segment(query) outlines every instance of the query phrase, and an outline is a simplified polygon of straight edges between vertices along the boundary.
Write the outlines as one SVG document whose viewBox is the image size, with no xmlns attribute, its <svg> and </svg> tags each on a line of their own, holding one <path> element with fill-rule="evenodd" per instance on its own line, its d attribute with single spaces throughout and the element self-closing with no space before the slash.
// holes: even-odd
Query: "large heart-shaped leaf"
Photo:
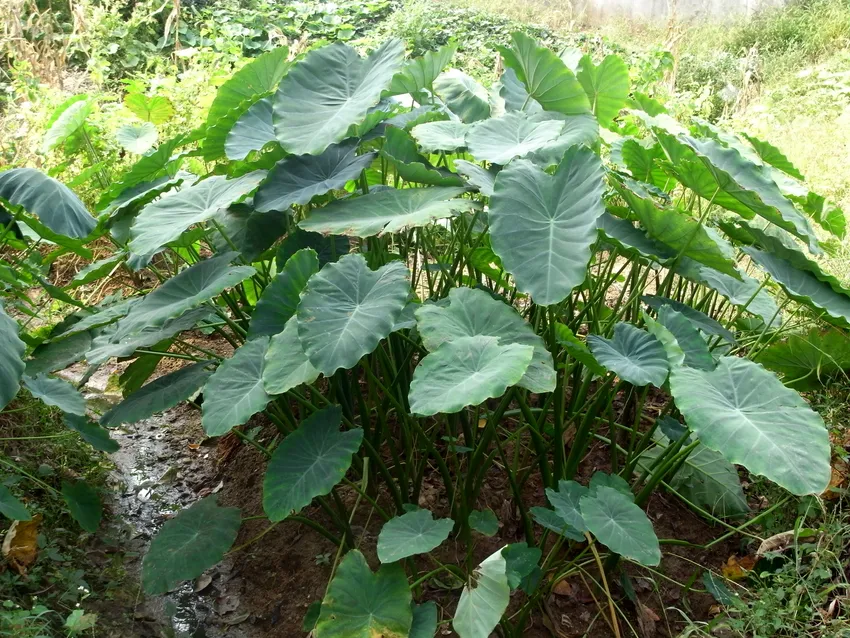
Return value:
<svg viewBox="0 0 850 638">
<path fill-rule="evenodd" d="M 485 169 L 478 165 L 464 160 L 455 160 L 455 170 L 466 178 L 469 184 L 479 190 L 481 194 L 488 197 L 492 197 L 495 186 L 495 179 L 497 171 Z"/>
<path fill-rule="evenodd" d="M 93 101 L 82 95 L 73 97 L 59 107 L 53 117 L 45 134 L 42 144 L 41 152 L 46 153 L 70 138 L 83 127 L 92 111 Z"/>
<path fill-rule="evenodd" d="M 544 114 L 530 116 L 521 112 L 511 112 L 500 118 L 490 119 L 472 125 L 466 135 L 466 143 L 471 154 L 479 161 L 486 161 L 498 164 L 506 164 L 515 157 L 523 157 L 545 147 L 556 140 L 564 128 L 564 122 L 549 118 Z"/>
<path fill-rule="evenodd" d="M 174 588 L 179 582 L 195 578 L 220 561 L 236 540 L 241 521 L 240 509 L 231 507 L 218 507 L 216 494 L 201 500 L 179 513 L 173 519 L 167 520 L 154 538 L 142 564 L 142 586 L 148 595 L 164 594 Z"/>
<path fill-rule="evenodd" d="M 517 77 L 525 86 L 530 96 L 546 110 L 559 112 L 568 115 L 575 115 L 590 112 L 590 104 L 584 90 L 573 73 L 556 54 L 549 49 L 538 44 L 535 40 L 520 32 L 514 32 L 512 36 L 512 44 L 510 48 L 498 47 L 507 68 L 513 69 Z"/>
<path fill-rule="evenodd" d="M 83 480 L 73 482 L 62 481 L 61 493 L 71 515 L 84 530 L 93 533 L 97 531 L 102 518 L 102 508 L 99 497 L 96 491 Z"/>
<path fill-rule="evenodd" d="M 268 144 L 277 141 L 273 121 L 273 107 L 271 98 L 267 97 L 257 101 L 252 105 L 241 115 L 227 134 L 224 145 L 225 154 L 229 160 L 244 160 L 252 151 L 260 151 Z"/>
<path fill-rule="evenodd" d="M 738 273 L 740 280 L 707 267 L 701 267 L 699 271 L 699 278 L 701 282 L 716 291 L 734 305 L 742 308 L 759 317 L 767 324 L 778 321 L 781 311 L 772 296 L 761 285 L 759 281 L 740 271 Z"/>
<path fill-rule="evenodd" d="M 667 377 L 669 368 L 666 354 L 663 345 L 652 335 L 631 324 L 620 322 L 615 325 L 613 337 L 609 339 L 596 335 L 589 335 L 587 341 L 592 353 L 600 364 L 624 380 L 637 386 L 643 386 L 651 384 L 661 388 Z"/>
<path fill-rule="evenodd" d="M 126 150 L 135 154 L 143 154 L 156 144 L 158 133 L 156 127 L 148 121 L 140 124 L 130 124 L 124 125 L 118 128 L 115 135 L 116 141 Z"/>
<path fill-rule="evenodd" d="M 540 104 L 530 96 L 523 83 L 517 76 L 516 72 L 511 68 L 506 68 L 499 80 L 499 95 L 504 101 L 504 107 L 506 112 L 523 112 L 531 114 L 538 113 L 543 110 Z"/>
<path fill-rule="evenodd" d="M 758 353 L 755 360 L 769 369 L 781 374 L 785 385 L 798 390 L 814 390 L 825 384 L 843 370 L 850 370 L 850 339 L 843 333 L 834 329 L 823 332 L 816 327 L 805 334 L 794 334 L 782 341 L 777 341 Z"/>
<path fill-rule="evenodd" d="M 558 514 L 554 511 L 543 507 L 536 506 L 529 509 L 534 519 L 539 525 L 569 539 L 577 541 L 582 541 L 586 540 L 584 534 L 573 527 Z"/>
<path fill-rule="evenodd" d="M 542 168 L 558 165 L 570 147 L 577 145 L 584 145 L 590 147 L 599 139 L 599 126 L 592 114 L 566 116 L 549 113 L 549 118 L 556 118 L 563 123 L 563 129 L 558 137 L 530 155 L 529 159 Z"/>
<path fill-rule="evenodd" d="M 265 171 L 258 170 L 228 181 L 227 176 L 219 175 L 208 178 L 179 192 L 151 203 L 144 207 L 135 220 L 131 229 L 131 240 L 129 246 L 132 252 L 141 255 L 152 254 L 165 244 L 175 240 L 192 225 L 205 222 L 213 217 L 222 209 L 239 200 L 256 188 L 266 175 Z"/>
<path fill-rule="evenodd" d="M 455 523 L 450 519 L 442 519 L 434 520 L 431 511 L 420 509 L 392 519 L 383 526 L 378 538 L 377 551 L 379 559 L 382 563 L 391 563 L 418 554 L 427 553 L 439 546 L 449 535 Z"/>
<path fill-rule="evenodd" d="M 510 598 L 510 588 L 506 571 L 506 562 L 501 549 L 483 561 L 474 571 L 469 581 L 462 592 L 452 624 L 453 628 L 461 638 L 489 638 L 507 608 Z"/>
<path fill-rule="evenodd" d="M 158 378 L 134 392 L 123 401 L 104 413 L 100 420 L 101 426 L 114 427 L 127 423 L 135 423 L 170 408 L 187 399 L 204 386 L 212 373 L 207 367 L 208 362 L 199 362 Z"/>
<path fill-rule="evenodd" d="M 827 432 L 822 420 L 795 391 L 785 387 L 777 377 L 753 361 L 732 357 L 722 357 L 714 371 L 703 371 L 691 368 L 676 368 L 670 374 L 670 387 L 678 407 L 690 428 L 706 446 L 721 453 L 728 461 L 745 466 L 751 472 L 765 476 L 795 494 L 821 494 L 830 481 L 830 447 Z"/>
<path fill-rule="evenodd" d="M 311 213 L 299 225 L 304 230 L 326 234 L 334 234 L 364 237 L 380 234 L 393 233 L 410 228 L 423 226 L 436 220 L 451 217 L 475 207 L 475 203 L 467 199 L 453 199 L 465 191 L 462 187 L 435 187 L 429 188 L 386 189 L 366 195 L 336 201 Z"/>
<path fill-rule="evenodd" d="M 684 315 L 698 328 L 707 334 L 721 336 L 731 344 L 735 344 L 735 339 L 733 334 L 714 319 L 704 313 L 678 301 L 664 297 L 655 295 L 642 295 L 641 300 L 654 310 L 658 311 L 662 306 L 667 305 L 678 312 Z"/>
<path fill-rule="evenodd" d="M 267 213 L 259 212 L 247 204 L 243 203 L 233 205 L 219 212 L 215 219 L 216 228 L 211 237 L 217 252 L 225 252 L 234 248 L 239 251 L 244 261 L 248 263 L 258 260 L 287 230 L 290 225 L 288 212 L 271 211 Z"/>
<path fill-rule="evenodd" d="M 40 374 L 35 377 L 23 377 L 24 387 L 36 398 L 41 400 L 47 405 L 57 407 L 64 412 L 79 415 L 84 415 L 86 411 L 86 402 L 83 396 L 70 383 L 56 377 L 51 377 L 45 374 Z"/>
<path fill-rule="evenodd" d="M 351 140 L 330 146 L 319 156 L 309 155 L 290 156 L 278 162 L 258 189 L 254 197 L 254 206 L 258 211 L 285 210 L 294 204 L 305 205 L 314 197 L 342 187 L 350 180 L 356 179 L 370 164 L 375 156 L 374 152 L 356 156 L 357 140 Z"/>
<path fill-rule="evenodd" d="M 596 493 L 583 496 L 580 500 L 581 513 L 589 531 L 601 542 L 614 552 L 648 566 L 655 566 L 660 563 L 661 555 L 658 540 L 651 523 L 644 512 L 626 495 L 614 488 L 602 486 L 597 488 Z"/>
<path fill-rule="evenodd" d="M 169 120 L 174 114 L 174 108 L 171 102 L 168 98 L 161 96 L 153 96 L 149 97 L 137 92 L 133 92 L 128 94 L 124 99 L 124 106 L 134 114 L 146 123 L 157 124 L 161 124 Z"/>
<path fill-rule="evenodd" d="M 622 252 L 634 259 L 648 260 L 661 263 L 669 262 L 675 259 L 677 253 L 662 243 L 649 238 L 643 230 L 636 228 L 632 222 L 616 217 L 607 212 L 598 218 L 597 225 L 604 239 L 614 245 Z"/>
<path fill-rule="evenodd" d="M 20 379 L 24 372 L 26 365 L 23 360 L 27 345 L 18 337 L 19 329 L 18 323 L 6 314 L 2 304 L 0 304 L 0 356 L 0 396 L 0 411 L 18 394 L 20 386 Z"/>
<path fill-rule="evenodd" d="M 282 441 L 275 450 L 267 468 L 263 486 L 263 508 L 270 520 L 274 522 L 282 520 L 306 507 L 316 497 L 328 494 L 337 483 L 344 477 L 352 462 L 352 456 L 359 449 L 364 433 L 361 429 L 339 431 L 342 415 L 340 406 L 331 406 L 312 415 Z"/>
<path fill-rule="evenodd" d="M 402 263 L 394 261 L 376 271 L 370 270 L 364 257 L 359 254 L 345 255 L 336 263 L 327 264 L 320 272 L 310 278 L 297 311 L 298 333 L 305 352 L 313 366 L 328 377 L 340 368 L 350 369 L 365 355 L 373 351 L 380 341 L 389 335 L 409 296 L 409 272 Z"/>
<path fill-rule="evenodd" d="M 298 251 L 287 261 L 284 267 L 267 286 L 258 301 L 251 319 L 248 335 L 250 339 L 265 335 L 275 335 L 282 332 L 290 318 L 294 316 L 300 301 L 300 296 L 311 276 L 319 271 L 318 256 L 314 250 L 307 248 Z"/>
<path fill-rule="evenodd" d="M 320 266 L 336 261 L 342 256 L 350 252 L 350 240 L 344 236 L 327 236 L 317 233 L 305 231 L 297 227 L 291 230 L 280 244 L 275 257 L 276 265 L 278 270 L 283 269 L 287 261 L 298 251 L 305 248 L 312 248 L 317 254 Z"/>
<path fill-rule="evenodd" d="M 13 206 L 17 206 L 34 215 L 52 232 L 72 238 L 85 238 L 95 229 L 96 222 L 80 200 L 67 186 L 33 168 L 17 168 L 0 173 L 0 197 Z"/>
<path fill-rule="evenodd" d="M 470 405 L 479 405 L 487 399 L 501 396 L 507 388 L 517 384 L 523 377 L 533 358 L 534 350 L 532 346 L 513 343 L 501 345 L 496 337 L 478 335 L 473 337 L 459 337 L 443 344 L 435 351 L 425 357 L 415 369 L 409 395 L 411 413 L 426 416 L 441 413 L 454 413 Z"/>
<path fill-rule="evenodd" d="M 497 337 L 501 345 L 515 343 L 534 347 L 533 360 L 518 385 L 536 393 L 552 392 L 555 388 L 555 373 L 552 357 L 542 340 L 511 306 L 495 299 L 483 290 L 462 287 L 450 289 L 448 304 L 424 304 L 416 313 L 418 329 L 426 348 L 433 353 L 444 343 L 462 337 L 473 337 L 479 335 Z"/>
<path fill-rule="evenodd" d="M 470 76 L 456 69 L 452 69 L 439 75 L 433 84 L 435 92 L 451 111 L 465 123 L 469 123 L 485 119 L 490 116 L 490 108 L 488 92 L 483 86 Z"/>
<path fill-rule="evenodd" d="M 287 322 L 282 332 L 272 337 L 266 357 L 266 362 L 263 374 L 264 387 L 269 394 L 282 394 L 304 383 L 311 383 L 317 379 L 320 374 L 313 366 L 304 351 L 298 335 L 297 319 L 293 316 Z"/>
<path fill-rule="evenodd" d="M 379 102 L 381 94 L 389 85 L 402 63 L 403 46 L 400 40 L 389 40 L 364 60 L 354 49 L 340 42 L 311 51 L 282 80 L 274 100 L 274 120 L 278 138 L 285 150 L 294 154 L 320 154 L 329 146 L 345 138 L 350 127 L 366 120 L 369 109 Z"/>
<path fill-rule="evenodd" d="M 518 290 L 531 294 L 535 302 L 543 306 L 560 302 L 577 286 L 584 281 L 593 243 L 597 240 L 597 220 L 605 211 L 602 201 L 604 186 L 602 165 L 598 157 L 585 147 L 574 147 L 566 153 L 552 176 L 526 160 L 516 160 L 498 174 L 489 212 L 492 249 L 501 258 L 506 270 L 514 276 Z"/>
<path fill-rule="evenodd" d="M 407 61 L 402 69 L 393 77 L 387 93 L 394 95 L 407 94 L 414 94 L 430 88 L 438 76 L 451 60 L 457 49 L 457 44 L 450 43 L 433 51 L 427 51 L 424 55 Z"/>
<path fill-rule="evenodd" d="M 453 173 L 433 167 L 430 162 L 419 154 L 416 143 L 408 132 L 403 129 L 391 126 L 386 128 L 384 143 L 380 153 L 391 162 L 395 168 L 398 177 L 409 182 L 439 186 L 463 186 L 463 180 Z"/>
<path fill-rule="evenodd" d="M 605 57 L 599 65 L 594 65 L 590 56 L 586 55 L 581 58 L 576 76 L 588 97 L 593 112 L 602 126 L 609 126 L 625 105 L 630 92 L 629 68 L 619 56 L 611 54 Z"/>
<path fill-rule="evenodd" d="M 372 573 L 364 556 L 357 550 L 350 550 L 340 563 L 336 573 L 328 588 L 314 632 L 316 638 L 351 638 L 404 637 L 409 635 L 413 619 L 411 604 L 412 598 L 405 573 L 401 564 L 383 565 L 376 573 Z"/>
<path fill-rule="evenodd" d="M 802 174 L 784 154 L 782 151 L 768 142 L 759 139 L 746 133 L 740 134 L 749 142 L 763 162 L 770 165 L 799 180 L 804 181 L 805 177 Z"/>
<path fill-rule="evenodd" d="M 443 151 L 451 153 L 466 146 L 465 137 L 470 125 L 454 120 L 421 123 L 413 127 L 410 132 L 422 150 L 426 152 L 436 152 Z"/>
<path fill-rule="evenodd" d="M 259 337 L 240 346 L 231 357 L 223 362 L 204 386 L 204 395 L 202 423 L 207 436 L 222 436 L 234 427 L 244 424 L 251 416 L 264 409 L 271 399 L 264 389 L 263 382 L 263 371 L 266 353 L 269 343 L 268 337 Z"/>
<path fill-rule="evenodd" d="M 0 513 L 12 520 L 30 521 L 31 517 L 24 504 L 12 494 L 10 490 L 4 485 L 0 484 Z"/>
</svg>

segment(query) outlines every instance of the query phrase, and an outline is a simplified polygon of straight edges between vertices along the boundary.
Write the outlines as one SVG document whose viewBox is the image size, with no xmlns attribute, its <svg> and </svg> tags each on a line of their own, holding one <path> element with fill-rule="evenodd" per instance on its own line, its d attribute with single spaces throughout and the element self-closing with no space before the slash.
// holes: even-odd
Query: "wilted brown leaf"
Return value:
<svg viewBox="0 0 850 638">
<path fill-rule="evenodd" d="M 37 541 L 38 529 L 43 517 L 38 513 L 28 522 L 14 521 L 5 536 L 2 548 L 3 556 L 19 574 L 25 575 L 28 567 L 34 562 L 37 556 Z"/>
<path fill-rule="evenodd" d="M 756 562 L 756 558 L 752 556 L 739 557 L 732 555 L 722 567 L 722 573 L 725 578 L 732 580 L 743 580 L 754 567 Z"/>
</svg>

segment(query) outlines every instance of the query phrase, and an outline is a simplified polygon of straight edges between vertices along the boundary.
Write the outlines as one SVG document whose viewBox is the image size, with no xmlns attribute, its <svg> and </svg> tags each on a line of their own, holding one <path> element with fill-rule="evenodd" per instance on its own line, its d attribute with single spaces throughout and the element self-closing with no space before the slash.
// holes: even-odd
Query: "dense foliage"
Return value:
<svg viewBox="0 0 850 638">
<path fill-rule="evenodd" d="M 765 141 L 731 134 L 701 120 L 681 124 L 631 83 L 629 67 L 614 54 L 597 61 L 569 50 L 559 55 L 520 32 L 498 51 L 505 71 L 489 88 L 452 66 L 453 44 L 406 60 L 401 42 L 390 40 L 365 57 L 341 41 L 292 57 L 286 47 L 273 48 L 247 64 L 219 88 L 203 126 L 158 143 L 145 125 L 126 132 L 125 143 L 142 157 L 102 194 L 94 216 L 67 186 L 31 168 L 0 172 L 5 312 L 0 312 L 0 407 L 8 404 L 21 389 L 66 413 L 66 423 L 101 451 L 115 451 L 107 429 L 130 424 L 203 394 L 203 426 L 208 436 L 236 435 L 268 457 L 262 500 L 265 519 L 306 524 L 340 545 L 339 560 L 324 600 L 315 602 L 304 623 L 319 637 L 435 635 L 439 618 L 435 604 L 420 600 L 420 584 L 435 573 L 448 572 L 465 583 L 451 624 L 462 638 L 486 638 L 498 625 L 504 635 L 521 635 L 546 592 L 584 564 L 597 564 L 603 583 L 618 567 L 618 557 L 651 567 L 661 560 L 660 542 L 642 506 L 662 485 L 708 519 L 737 519 L 749 513 L 736 466 L 766 477 L 793 494 L 822 494 L 830 482 L 830 445 L 822 419 L 797 392 L 850 366 L 843 329 L 850 327 L 850 293 L 810 256 L 822 252 L 819 237 L 846 234 L 844 213 L 807 188 L 793 163 Z M 145 559 L 142 580 L 147 593 L 163 593 L 217 563 L 235 542 L 243 517 L 259 514 L 219 505 L 213 494 L 166 521 Z M 492 530 L 494 512 L 477 509 L 486 475 L 506 476 L 525 537 L 472 566 L 472 533 Z M 77 388 L 50 373 L 84 360 L 90 373 L 112 358 L 137 357 L 122 375 L 125 399 L 91 424 Z M 52 121 L 45 145 L 87 149 L 86 99 L 68 101 Z M 44 336 L 11 318 L 39 313 L 26 291 L 35 286 L 78 310 Z M 361 505 L 386 520 L 378 538 L 379 569 L 374 573 L 356 547 L 351 519 Z M 124 271 L 144 290 L 88 307 L 68 292 Z M 60 494 L 83 529 L 95 530 L 102 515 L 97 495 L 83 482 L 67 483 Z M 47 269 L 63 253 L 90 257 L 106 241 L 115 248 L 61 288 L 48 284 Z M 583 476 L 579 470 L 591 444 L 606 443 L 609 471 Z M 431 554 L 451 536 L 461 539 L 468 560 L 447 565 Z M 233 347 L 228 357 L 204 348 L 191 339 L 198 330 L 217 333 Z M 0 512 L 19 521 L 29 518 L 24 503 L 0 486 Z M 433 512 L 418 507 L 426 479 L 445 495 Z M 164 357 L 184 360 L 187 366 L 146 383 Z M 261 412 L 275 427 L 274 435 L 259 436 L 244 424 Z M 159 106 L 141 99 L 137 110 L 154 126 Z M 338 496 L 340 484 L 359 495 L 352 509 Z M 527 486 L 545 489 L 547 503 L 529 501 Z M 522 590 L 521 606 L 505 617 L 511 592 Z M 304 514 L 313 503 L 323 511 L 321 521 Z M 155 278 L 156 286 L 140 286 L 142 271 Z"/>
</svg>

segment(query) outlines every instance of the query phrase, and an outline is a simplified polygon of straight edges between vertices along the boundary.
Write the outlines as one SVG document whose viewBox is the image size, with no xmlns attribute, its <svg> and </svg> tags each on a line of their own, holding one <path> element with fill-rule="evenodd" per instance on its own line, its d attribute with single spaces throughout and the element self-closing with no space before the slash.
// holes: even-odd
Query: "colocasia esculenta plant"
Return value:
<svg viewBox="0 0 850 638">
<path fill-rule="evenodd" d="M 422 584 L 437 573 L 464 583 L 450 624 L 460 637 L 519 636 L 552 587 L 585 564 L 611 577 L 625 560 L 653 567 L 661 558 L 658 538 L 643 508 L 654 489 L 668 489 L 709 520 L 737 520 L 749 513 L 736 464 L 798 495 L 823 493 L 830 480 L 830 447 L 824 423 L 794 388 L 797 375 L 769 371 L 759 358 L 819 322 L 834 325 L 823 339 L 841 339 L 850 322 L 850 294 L 808 255 L 823 251 L 817 234 L 844 236 L 844 214 L 807 188 L 792 163 L 771 145 L 702 122 L 678 123 L 657 100 L 630 90 L 629 69 L 620 58 L 560 57 L 520 33 L 500 50 L 505 71 L 489 89 L 451 66 L 453 46 L 406 60 L 401 42 L 391 40 L 365 57 L 346 44 L 323 45 L 293 60 L 282 46 L 253 59 L 220 88 L 204 126 L 159 144 L 105 191 L 93 217 L 66 186 L 30 168 L 0 173 L 8 262 L 2 266 L 8 303 L 27 313 L 26 288 L 37 285 L 64 302 L 83 305 L 44 278 L 51 259 L 67 251 L 91 256 L 88 242 L 107 237 L 116 250 L 76 276 L 69 289 L 122 270 L 149 271 L 158 283 L 151 290 L 79 309 L 40 340 L 0 314 L 0 405 L 8 404 L 20 387 L 66 412 L 68 425 L 101 449 L 115 449 L 107 429 L 133 423 L 203 394 L 202 425 L 211 438 L 234 433 L 267 456 L 261 513 L 221 506 L 209 495 L 164 524 L 144 560 L 142 579 L 147 593 L 163 593 L 215 564 L 232 547 L 244 516 L 308 525 L 341 548 L 326 597 L 312 606 L 305 625 L 319 638 L 433 636 L 440 621 L 435 603 L 421 600 Z M 505 476 L 520 522 L 520 538 L 480 563 L 443 564 L 431 553 L 452 537 L 471 554 L 471 531 L 495 527 L 493 512 L 476 508 L 486 474 Z M 77 389 L 50 373 L 84 359 L 90 372 L 114 357 L 133 357 L 123 401 L 91 423 Z M 356 505 L 384 521 L 377 543 L 378 569 L 373 572 L 358 545 L 339 486 L 357 493 Z M 69 484 L 62 494 L 82 527 L 96 528 L 101 508 L 84 483 Z M 582 459 L 600 441 L 610 453 L 610 471 L 577 481 Z M 234 350 L 225 358 L 186 338 L 201 329 L 219 334 Z M 277 430 L 264 438 L 242 432 L 245 423 L 260 412 Z M 163 356 L 184 360 L 185 367 L 145 383 Z M 425 480 L 443 495 L 432 512 L 417 506 Z M 22 503 L 0 491 L 3 512 L 26 517 Z M 528 502 L 529 481 L 543 485 L 547 502 Z M 33 249 L 40 241 L 56 244 L 47 256 Z M 513 590 L 522 604 L 504 615 Z"/>
</svg>

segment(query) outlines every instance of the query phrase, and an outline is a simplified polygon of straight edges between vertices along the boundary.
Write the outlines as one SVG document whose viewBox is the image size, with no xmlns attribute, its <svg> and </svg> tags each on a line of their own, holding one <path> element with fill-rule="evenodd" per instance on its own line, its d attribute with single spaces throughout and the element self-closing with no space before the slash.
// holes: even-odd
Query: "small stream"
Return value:
<svg viewBox="0 0 850 638">
<path fill-rule="evenodd" d="M 130 587 L 137 592 L 142 560 L 152 539 L 164 521 L 200 498 L 219 491 L 223 486 L 215 466 L 215 442 L 206 441 L 200 423 L 200 412 L 191 406 L 182 405 L 148 419 L 110 431 L 122 448 L 109 456 L 115 467 L 110 476 L 112 501 L 105 504 L 105 535 L 125 557 L 124 564 Z M 256 633 L 249 622 L 250 613 L 241 607 L 240 598 L 244 583 L 231 562 L 226 559 L 194 581 L 185 583 L 164 596 L 146 597 L 140 593 L 131 612 L 123 615 L 132 627 L 117 627 L 110 635 L 121 636 L 191 638 L 252 638 Z M 121 400 L 121 394 L 109 390 L 109 380 L 121 368 L 107 364 L 92 376 L 82 389 L 93 417 Z M 83 375 L 82 366 L 75 366 L 59 374 L 71 382 L 79 382 Z"/>
</svg>

